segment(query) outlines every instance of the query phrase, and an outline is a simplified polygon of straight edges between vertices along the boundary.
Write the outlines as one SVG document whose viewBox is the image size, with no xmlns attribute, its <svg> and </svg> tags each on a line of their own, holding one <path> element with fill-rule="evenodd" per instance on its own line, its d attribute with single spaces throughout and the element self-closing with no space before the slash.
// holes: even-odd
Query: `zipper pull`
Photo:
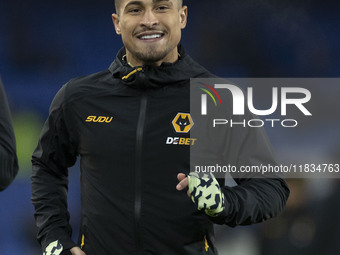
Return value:
<svg viewBox="0 0 340 255">
<path fill-rule="evenodd" d="M 205 248 L 206 253 L 207 252 L 209 248 L 208 242 L 205 234 L 204 238 Z"/>
<path fill-rule="evenodd" d="M 128 74 L 122 77 L 122 80 L 126 80 L 127 79 L 134 74 L 141 71 L 144 72 L 142 67 L 139 67 L 135 69 Z"/>
</svg>

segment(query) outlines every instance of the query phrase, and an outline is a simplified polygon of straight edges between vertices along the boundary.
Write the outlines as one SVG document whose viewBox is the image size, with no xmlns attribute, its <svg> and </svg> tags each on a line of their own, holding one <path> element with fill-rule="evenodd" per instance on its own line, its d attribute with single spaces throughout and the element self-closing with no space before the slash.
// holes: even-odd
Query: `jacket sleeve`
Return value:
<svg viewBox="0 0 340 255">
<path fill-rule="evenodd" d="M 43 127 L 37 148 L 33 154 L 32 161 L 33 169 L 31 179 L 31 185 L 32 195 L 31 200 L 35 210 L 35 218 L 38 229 L 37 239 L 41 244 L 43 251 L 50 243 L 58 240 L 62 245 L 65 250 L 77 246 L 71 239 L 72 230 L 69 221 L 69 213 L 67 207 L 68 181 L 68 167 L 74 165 L 76 160 L 76 147 L 71 135 L 70 128 L 67 123 L 67 110 L 64 102 L 65 94 L 65 85 L 58 93 L 51 104 L 49 116 Z"/>
<path fill-rule="evenodd" d="M 11 121 L 10 112 L 7 101 L 5 93 L 0 78 L 0 191 L 1 191 L 8 187 L 15 177 L 18 171 L 18 167 L 16 151 L 16 143 L 13 129 Z"/>
<path fill-rule="evenodd" d="M 240 173 L 233 176 L 237 185 L 233 186 L 228 186 L 224 184 L 224 179 L 220 181 L 220 185 L 225 197 L 225 210 L 220 216 L 210 219 L 217 224 L 226 224 L 230 226 L 247 225 L 261 222 L 278 215 L 283 210 L 289 195 L 289 189 L 284 179 L 282 173 L 270 173 L 266 174 L 253 172 L 254 173 Z M 277 165 L 270 142 L 263 128 L 246 128 L 242 127 L 233 129 L 234 133 L 230 136 L 232 152 L 226 159 L 238 168 L 239 170 L 241 166 L 254 166 L 267 165 L 275 166 Z M 249 118 L 255 118 L 251 114 Z"/>
<path fill-rule="evenodd" d="M 225 211 L 219 216 L 215 218 L 211 217 L 212 221 L 218 224 L 226 224 L 233 227 L 239 225 L 248 225 L 261 222 L 276 216 L 282 211 L 289 196 L 289 190 L 284 180 L 277 178 L 270 179 L 266 178 L 260 178 L 256 179 L 242 179 L 238 180 L 238 185 L 234 187 L 223 186 L 222 190 L 225 196 L 225 205 L 226 203 Z"/>
</svg>

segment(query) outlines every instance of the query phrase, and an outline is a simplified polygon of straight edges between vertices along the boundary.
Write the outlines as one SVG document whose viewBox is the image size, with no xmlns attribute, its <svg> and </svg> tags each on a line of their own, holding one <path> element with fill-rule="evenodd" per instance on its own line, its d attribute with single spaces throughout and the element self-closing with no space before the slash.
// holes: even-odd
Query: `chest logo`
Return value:
<svg viewBox="0 0 340 255">
<path fill-rule="evenodd" d="M 178 113 L 175 117 L 172 122 L 172 124 L 174 128 L 177 133 L 188 133 L 194 124 L 190 114 L 186 113 Z"/>
<path fill-rule="evenodd" d="M 88 116 L 85 121 L 88 122 L 103 123 L 110 123 L 112 121 L 113 117 L 101 116 Z"/>
</svg>

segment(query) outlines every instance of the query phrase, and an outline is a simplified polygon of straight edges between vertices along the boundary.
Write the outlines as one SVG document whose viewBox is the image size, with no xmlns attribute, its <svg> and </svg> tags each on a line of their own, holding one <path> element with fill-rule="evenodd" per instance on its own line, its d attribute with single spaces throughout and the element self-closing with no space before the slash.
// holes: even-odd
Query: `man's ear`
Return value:
<svg viewBox="0 0 340 255">
<path fill-rule="evenodd" d="M 183 6 L 180 11 L 180 19 L 181 27 L 183 30 L 186 26 L 187 22 L 188 10 L 187 6 Z"/>
<path fill-rule="evenodd" d="M 119 15 L 115 13 L 113 13 L 112 16 L 112 20 L 115 27 L 115 30 L 118 35 L 122 34 L 121 33 L 120 24 Z"/>
</svg>

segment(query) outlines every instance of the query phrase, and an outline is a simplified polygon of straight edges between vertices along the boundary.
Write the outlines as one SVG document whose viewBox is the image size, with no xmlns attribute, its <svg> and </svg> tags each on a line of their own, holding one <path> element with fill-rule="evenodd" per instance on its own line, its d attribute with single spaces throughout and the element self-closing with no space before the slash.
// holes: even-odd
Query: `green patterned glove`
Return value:
<svg viewBox="0 0 340 255">
<path fill-rule="evenodd" d="M 67 254 L 71 254 L 70 250 L 69 253 L 62 253 L 63 251 L 63 247 L 61 243 L 57 240 L 55 241 L 50 243 L 46 248 L 44 253 L 42 254 L 45 255 L 58 255 Z"/>
<path fill-rule="evenodd" d="M 225 198 L 217 181 L 212 173 L 206 174 L 200 174 L 196 172 L 192 172 L 188 175 L 189 187 L 189 191 L 191 198 L 195 205 L 198 210 L 203 210 L 208 215 L 212 217 L 216 217 L 222 212 L 224 211 L 225 205 Z"/>
</svg>

